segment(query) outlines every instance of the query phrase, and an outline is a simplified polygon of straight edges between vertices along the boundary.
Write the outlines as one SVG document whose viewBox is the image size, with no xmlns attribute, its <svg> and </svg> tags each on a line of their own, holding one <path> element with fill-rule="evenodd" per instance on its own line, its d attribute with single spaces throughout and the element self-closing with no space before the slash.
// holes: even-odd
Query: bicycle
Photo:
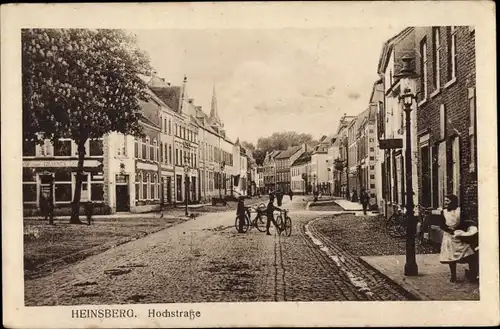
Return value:
<svg viewBox="0 0 500 329">
<path fill-rule="evenodd" d="M 251 229 L 253 227 L 257 228 L 260 232 L 265 232 L 266 230 L 266 224 L 261 216 L 265 215 L 265 212 L 261 210 L 256 209 L 252 207 L 245 207 L 245 214 L 243 226 L 243 232 L 245 233 Z M 235 221 L 235 227 L 238 232 L 239 229 L 239 218 L 240 217 L 236 216 Z M 251 214 L 252 212 L 256 212 L 257 214 L 253 220 L 251 218 Z M 262 204 L 258 207 L 262 209 Z"/>
<path fill-rule="evenodd" d="M 429 208 L 418 205 L 419 213 L 417 225 L 417 231 L 416 233 L 417 241 L 422 245 L 430 244 L 428 235 L 430 230 L 430 215 L 433 208 L 429 206 Z M 426 239 L 426 235 L 427 233 L 427 237 Z"/>
<path fill-rule="evenodd" d="M 406 236 L 406 225 L 407 223 L 405 211 L 398 206 L 395 210 L 393 214 L 386 220 L 385 226 L 390 236 L 396 238 L 401 238 Z"/>
<path fill-rule="evenodd" d="M 276 222 L 278 230 L 278 234 L 280 234 L 284 231 L 286 235 L 286 236 L 290 236 L 292 231 L 292 223 L 291 219 L 288 215 L 289 211 L 288 209 L 285 209 L 281 210 L 279 215 L 276 218 Z"/>
</svg>

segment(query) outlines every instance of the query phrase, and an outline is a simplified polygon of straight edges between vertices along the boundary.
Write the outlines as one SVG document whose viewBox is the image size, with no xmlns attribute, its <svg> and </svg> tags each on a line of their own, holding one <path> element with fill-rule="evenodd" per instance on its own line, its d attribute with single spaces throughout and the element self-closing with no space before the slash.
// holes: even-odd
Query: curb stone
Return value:
<svg viewBox="0 0 500 329">
<path fill-rule="evenodd" d="M 369 267 L 378 273 L 392 283 L 400 288 L 404 293 L 408 295 L 409 299 L 412 300 L 417 301 L 428 300 L 425 296 L 419 293 L 413 289 L 409 289 L 405 287 L 402 286 L 394 280 L 382 272 L 376 267 L 369 263 L 361 257 L 356 257 L 365 265 Z"/>
</svg>

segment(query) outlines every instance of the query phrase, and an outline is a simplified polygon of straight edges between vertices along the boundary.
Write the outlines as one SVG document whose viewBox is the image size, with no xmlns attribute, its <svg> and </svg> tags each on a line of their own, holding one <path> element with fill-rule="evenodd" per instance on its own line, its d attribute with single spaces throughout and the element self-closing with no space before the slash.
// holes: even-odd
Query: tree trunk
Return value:
<svg viewBox="0 0 500 329">
<path fill-rule="evenodd" d="M 81 197 L 82 181 L 82 176 L 83 168 L 85 153 L 85 144 L 86 140 L 83 140 L 78 143 L 78 162 L 76 178 L 76 182 L 74 196 L 72 204 L 72 212 L 70 222 L 72 224 L 82 224 L 79 218 L 80 202 Z"/>
</svg>

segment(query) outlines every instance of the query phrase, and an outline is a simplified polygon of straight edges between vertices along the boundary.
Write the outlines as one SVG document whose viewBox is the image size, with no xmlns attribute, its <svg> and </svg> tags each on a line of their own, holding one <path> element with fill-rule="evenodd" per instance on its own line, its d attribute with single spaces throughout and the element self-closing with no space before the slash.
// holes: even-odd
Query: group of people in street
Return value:
<svg viewBox="0 0 500 329">
<path fill-rule="evenodd" d="M 271 221 L 275 227 L 279 230 L 280 228 L 274 218 L 274 211 L 282 211 L 282 209 L 278 207 L 274 206 L 275 194 L 270 192 L 269 196 L 269 200 L 266 207 L 265 214 L 267 218 L 266 227 L 266 235 L 271 235 L 270 231 L 270 227 Z M 245 233 L 243 228 L 245 223 L 246 209 L 244 202 L 245 197 L 241 195 L 238 199 L 237 209 L 236 214 L 238 218 L 238 233 Z M 278 205 L 281 206 L 282 198 L 282 193 L 281 195 L 281 199 L 278 199 Z M 293 198 L 293 192 L 290 196 L 290 200 Z"/>
</svg>

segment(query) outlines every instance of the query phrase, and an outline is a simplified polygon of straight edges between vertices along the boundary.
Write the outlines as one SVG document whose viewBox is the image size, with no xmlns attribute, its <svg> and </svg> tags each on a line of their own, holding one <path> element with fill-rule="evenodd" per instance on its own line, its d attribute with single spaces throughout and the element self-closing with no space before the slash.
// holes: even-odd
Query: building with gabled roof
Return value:
<svg viewBox="0 0 500 329">
<path fill-rule="evenodd" d="M 310 177 L 311 151 L 306 151 L 301 154 L 296 160 L 291 163 L 290 170 L 290 188 L 294 194 L 300 194 L 305 195 L 312 191 Z"/>
<path fill-rule="evenodd" d="M 289 193 L 290 189 L 291 178 L 290 169 L 291 164 L 303 153 L 307 151 L 310 147 L 306 144 L 301 145 L 288 147 L 288 148 L 275 157 L 276 165 L 276 181 L 277 189 L 284 193 Z"/>
<path fill-rule="evenodd" d="M 266 152 L 263 163 L 264 177 L 264 185 L 267 191 L 265 192 L 273 191 L 277 189 L 276 182 L 276 162 L 275 158 L 283 151 L 281 150 L 274 150 L 270 152 Z"/>
</svg>

